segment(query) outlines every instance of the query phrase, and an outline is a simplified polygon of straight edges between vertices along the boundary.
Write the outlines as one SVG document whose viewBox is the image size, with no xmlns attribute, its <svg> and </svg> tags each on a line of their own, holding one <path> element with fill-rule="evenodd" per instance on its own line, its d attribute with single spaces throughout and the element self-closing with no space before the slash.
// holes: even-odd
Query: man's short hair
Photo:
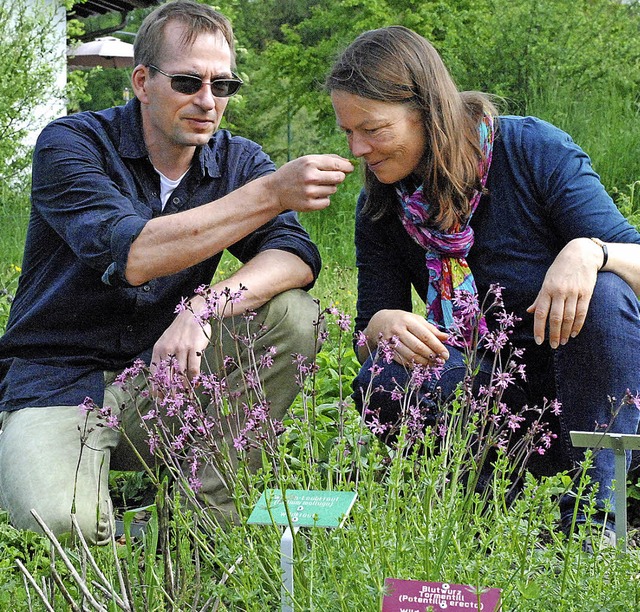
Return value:
<svg viewBox="0 0 640 612">
<path fill-rule="evenodd" d="M 233 63 L 235 59 L 235 49 L 233 31 L 230 21 L 223 15 L 209 6 L 189 0 L 174 0 L 158 7 L 145 18 L 138 31 L 134 44 L 134 65 L 156 65 L 161 63 L 164 47 L 164 32 L 166 25 L 170 22 L 178 22 L 184 24 L 184 31 L 180 44 L 190 46 L 201 33 L 221 34 L 230 46 Z"/>
</svg>

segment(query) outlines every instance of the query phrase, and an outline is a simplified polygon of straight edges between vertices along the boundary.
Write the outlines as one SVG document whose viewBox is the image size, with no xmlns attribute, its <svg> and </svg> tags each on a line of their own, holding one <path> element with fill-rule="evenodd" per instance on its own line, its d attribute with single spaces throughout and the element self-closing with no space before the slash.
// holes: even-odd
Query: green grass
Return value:
<svg viewBox="0 0 640 612">
<path fill-rule="evenodd" d="M 21 265 L 27 224 L 29 217 L 29 201 L 28 196 L 25 192 L 11 193 L 7 190 L 0 193 L 0 264 L 4 268 Z"/>
<path fill-rule="evenodd" d="M 541 86 L 538 92 L 527 101 L 527 113 L 545 119 L 569 133 L 575 142 L 584 149 L 591 158 L 594 167 L 608 191 L 622 190 L 640 177 L 640 107 L 634 95 L 621 95 L 613 89 L 604 87 L 597 90 L 574 91 L 570 85 L 550 83 Z"/>
<path fill-rule="evenodd" d="M 29 213 L 29 206 L 28 197 L 23 193 L 16 194 L 5 188 L 0 194 L 2 198 L 0 205 L 0 322 L 0 330 L 4 330 L 9 312 L 10 304 L 14 294 L 21 269 L 22 256 Z"/>
</svg>

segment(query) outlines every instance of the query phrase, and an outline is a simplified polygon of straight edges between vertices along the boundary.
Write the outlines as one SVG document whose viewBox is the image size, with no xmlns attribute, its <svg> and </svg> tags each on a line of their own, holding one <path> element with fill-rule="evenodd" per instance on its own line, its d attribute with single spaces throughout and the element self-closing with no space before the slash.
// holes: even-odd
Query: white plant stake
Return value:
<svg viewBox="0 0 640 612">
<path fill-rule="evenodd" d="M 294 579 L 293 575 L 294 559 L 294 537 L 300 527 L 314 527 L 337 528 L 342 526 L 356 499 L 356 492 L 291 490 L 267 489 L 261 496 L 248 520 L 248 524 L 275 525 L 285 526 L 280 546 L 282 579 L 281 596 L 281 612 L 294 612 Z"/>
</svg>

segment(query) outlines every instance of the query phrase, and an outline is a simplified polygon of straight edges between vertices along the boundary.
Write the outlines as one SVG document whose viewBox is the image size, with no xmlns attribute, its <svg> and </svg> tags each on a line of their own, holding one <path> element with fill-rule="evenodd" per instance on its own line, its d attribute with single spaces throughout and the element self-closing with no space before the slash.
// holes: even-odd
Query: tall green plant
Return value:
<svg viewBox="0 0 640 612">
<path fill-rule="evenodd" d="M 640 20 L 637 3 L 622 3 L 609 0 L 475 0 L 469 2 L 456 37 L 448 36 L 443 50 L 454 59 L 453 72 L 459 83 L 464 89 L 478 89 L 507 97 L 516 111 L 522 112 L 526 99 L 551 79 L 565 84 L 575 99 L 604 87 L 613 87 L 625 94 L 632 95 L 640 78 L 640 41 L 637 35 Z"/>
<path fill-rule="evenodd" d="M 166 429 L 156 413 L 147 423 L 159 433 L 157 455 L 175 477 L 175 487 L 186 497 L 170 496 L 160 481 L 156 507 L 142 540 L 132 540 L 128 533 L 125 547 L 88 548 L 80 536 L 70 550 L 42 525 L 55 552 L 49 565 L 24 562 L 23 552 L 29 544 L 0 520 L 0 537 L 4 534 L 6 556 L 18 569 L 0 560 L 0 571 L 14 603 L 29 597 L 49 610 L 68 609 L 120 610 L 231 610 L 258 611 L 279 609 L 281 593 L 280 527 L 251 525 L 246 521 L 263 488 L 357 491 L 357 499 L 342 529 L 307 528 L 295 533 L 294 576 L 294 610 L 376 611 L 385 592 L 384 579 L 391 577 L 502 588 L 503 609 L 535 612 L 542 610 L 618 611 L 637 609 L 640 599 L 637 582 L 628 578 L 640 572 L 638 551 L 625 555 L 597 546 L 591 556 L 581 549 L 590 532 L 582 529 L 570 539 L 556 529 L 559 513 L 556 497 L 572 483 L 567 474 L 538 479 L 524 472 L 521 494 L 510 496 L 511 479 L 524 457 L 518 450 L 545 450 L 543 437 L 520 448 L 511 437 L 512 424 L 499 416 L 503 409 L 489 401 L 476 413 L 463 390 L 454 401 L 442 406 L 443 422 L 411 435 L 412 409 L 405 414 L 396 446 L 385 448 L 359 419 L 345 389 L 355 357 L 350 347 L 350 318 L 331 307 L 327 312 L 336 318 L 338 347 L 324 347 L 322 358 L 315 364 L 299 361 L 303 397 L 285 422 L 286 430 L 279 436 L 266 435 L 259 443 L 263 450 L 262 471 L 249 475 L 241 454 L 236 475 L 230 481 L 237 501 L 238 523 L 220 528 L 207 507 L 193 497 L 181 457 L 209 446 L 206 430 L 215 426 L 216 419 L 202 420 L 192 411 L 194 394 L 183 395 L 179 376 L 164 390 L 181 392 L 158 395 L 158 411 L 173 402 L 180 422 L 198 424 L 197 429 Z M 487 445 L 497 451 L 491 477 L 480 490 L 473 486 Z M 224 461 L 225 449 L 212 447 L 200 458 L 215 462 Z M 584 493 L 588 478 L 583 475 L 576 487 L 578 495 Z M 35 558 L 42 557 L 43 540 L 35 541 Z M 217 403 L 228 395 L 228 389 L 210 400 Z M 184 433 L 189 443 L 174 444 Z M 136 394 L 136 383 L 122 381 Z M 25 575 L 24 591 L 16 578 Z"/>
</svg>

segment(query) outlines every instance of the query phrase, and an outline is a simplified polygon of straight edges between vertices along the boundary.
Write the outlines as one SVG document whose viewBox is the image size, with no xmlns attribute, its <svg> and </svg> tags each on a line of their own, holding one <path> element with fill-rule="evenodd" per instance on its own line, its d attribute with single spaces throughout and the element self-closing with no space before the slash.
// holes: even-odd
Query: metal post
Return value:
<svg viewBox="0 0 640 612">
<path fill-rule="evenodd" d="M 626 453 L 620 434 L 609 434 L 611 440 L 615 458 L 615 502 L 616 506 L 615 525 L 616 540 L 619 548 L 622 552 L 626 552 L 627 548 L 627 505 L 626 482 Z"/>
<path fill-rule="evenodd" d="M 281 539 L 281 568 L 282 576 L 281 599 L 281 612 L 294 612 L 294 580 L 293 573 L 294 551 L 294 542 L 293 535 L 299 530 L 296 527 L 292 533 L 291 527 L 287 526 Z"/>
<path fill-rule="evenodd" d="M 627 474 L 626 465 L 626 450 L 640 450 L 640 435 L 599 432 L 582 432 L 570 431 L 573 446 L 587 448 L 609 448 L 613 450 L 615 461 L 614 467 L 615 471 L 615 503 L 616 507 L 615 528 L 617 547 L 623 552 L 627 552 L 627 504 L 626 481 Z"/>
</svg>

